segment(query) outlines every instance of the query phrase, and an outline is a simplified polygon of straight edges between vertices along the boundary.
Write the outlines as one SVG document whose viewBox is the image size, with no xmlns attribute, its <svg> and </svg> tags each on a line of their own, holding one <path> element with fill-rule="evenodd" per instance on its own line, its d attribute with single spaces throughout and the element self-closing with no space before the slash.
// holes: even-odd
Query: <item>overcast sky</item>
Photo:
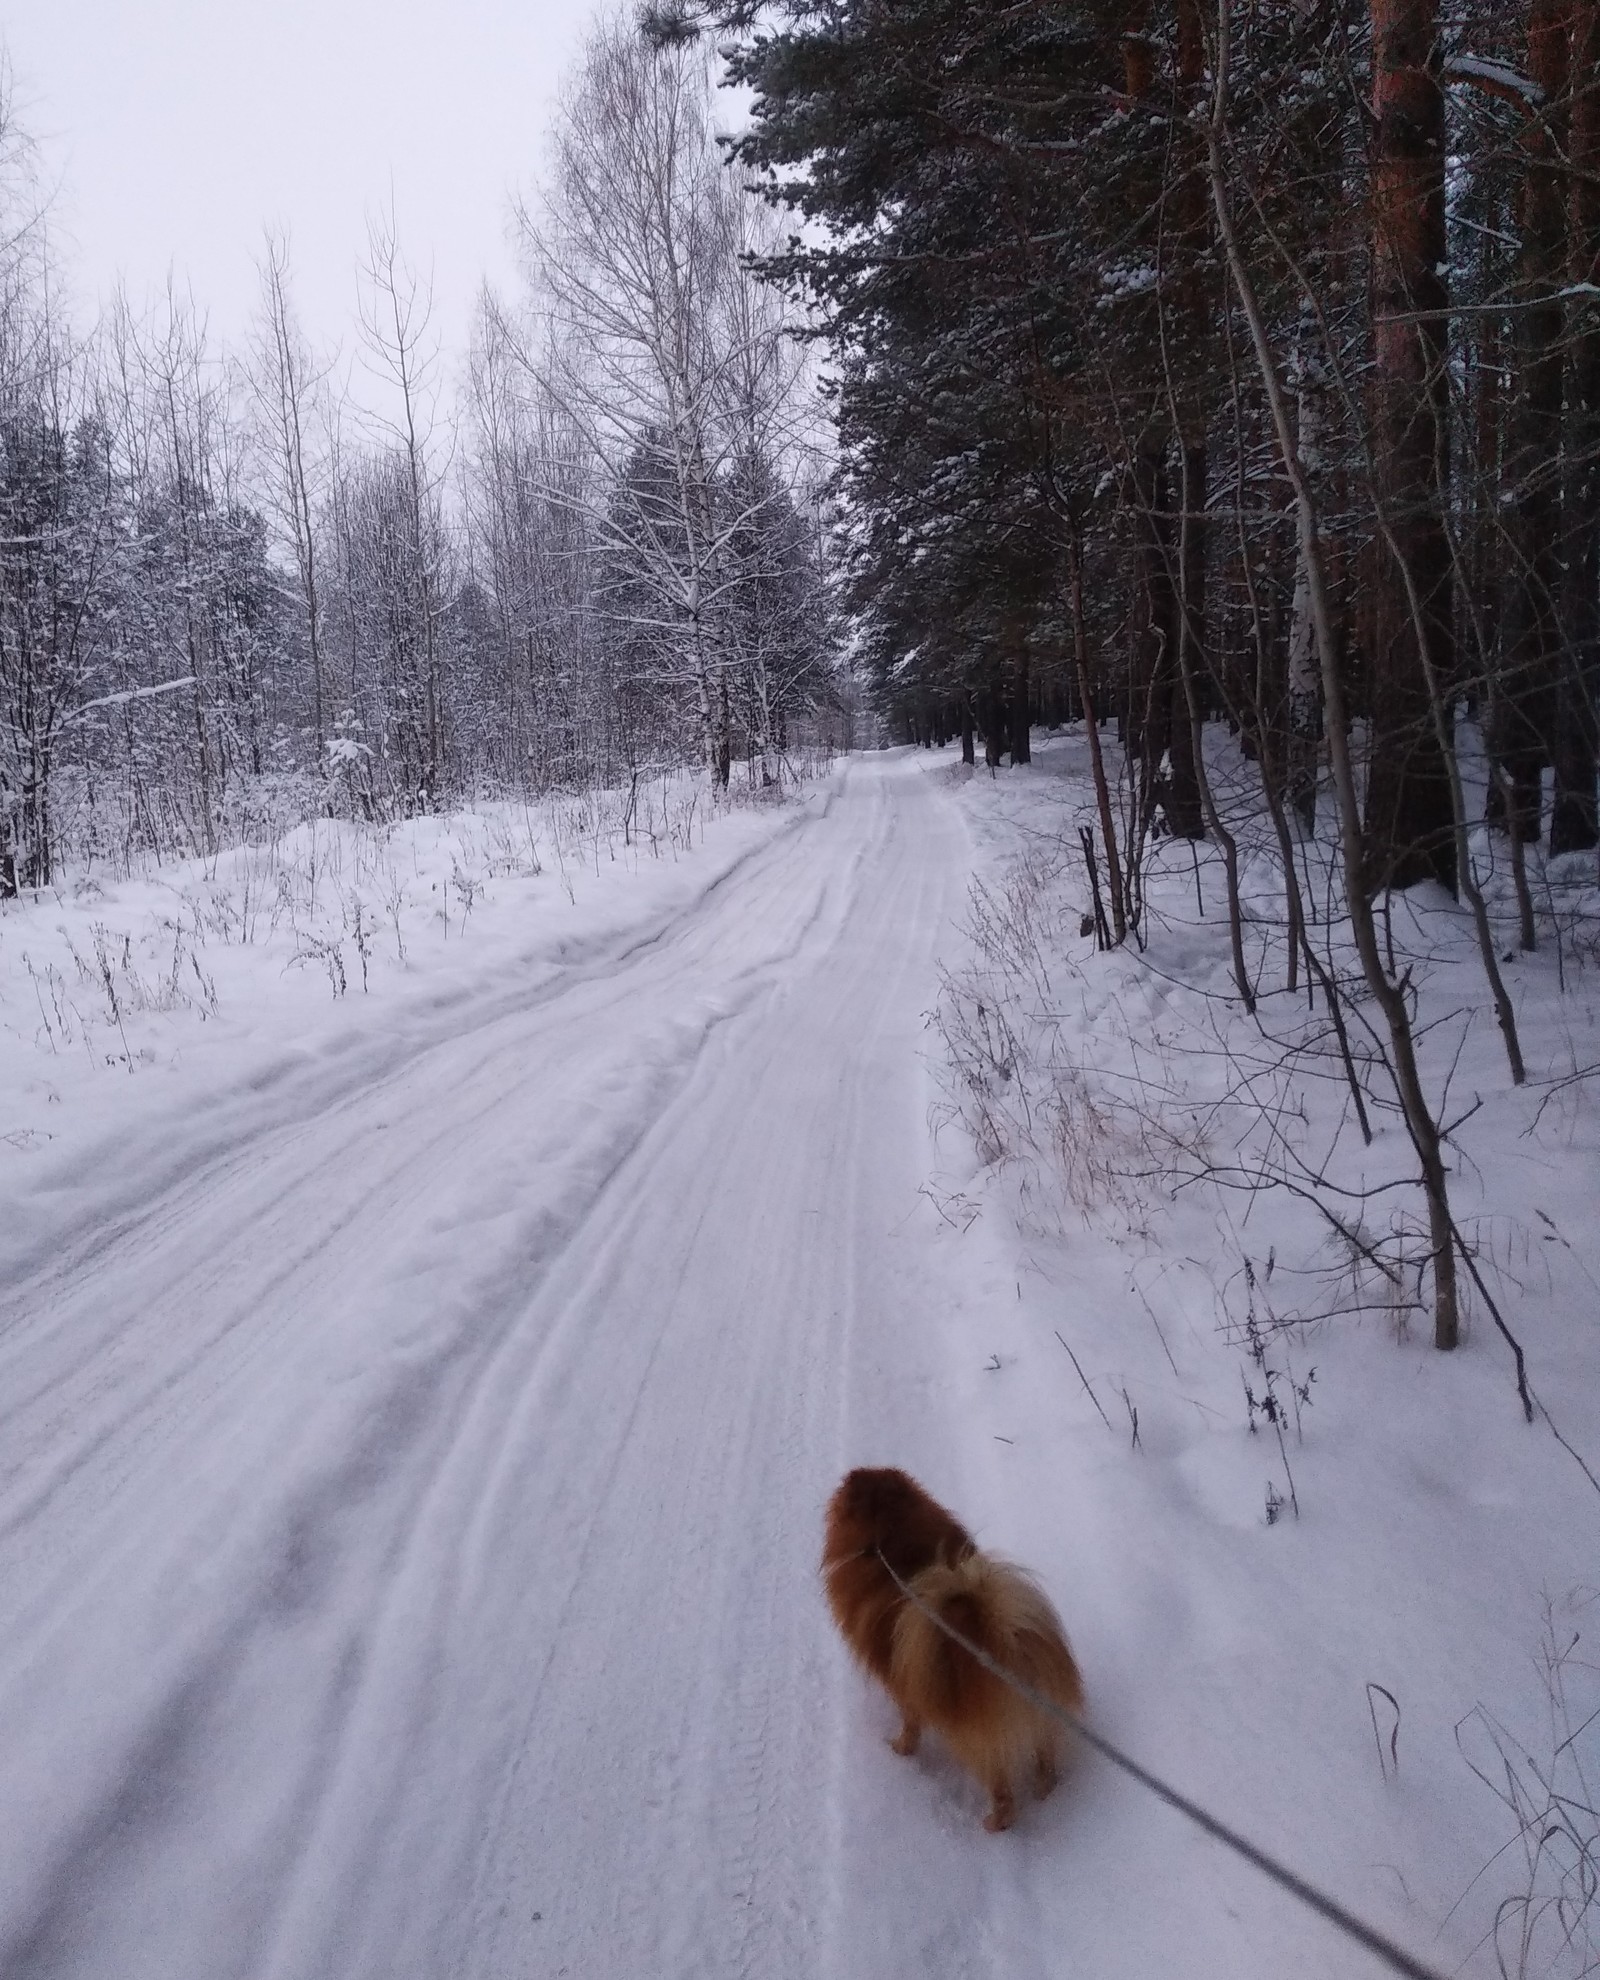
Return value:
<svg viewBox="0 0 1600 1980">
<path fill-rule="evenodd" d="M 90 313 L 121 273 L 136 299 L 160 291 L 170 269 L 208 313 L 213 330 L 230 342 L 241 333 L 254 303 L 263 222 L 284 223 L 291 233 L 296 303 L 308 331 L 320 341 L 352 347 L 358 261 L 369 211 L 394 195 L 402 242 L 413 264 L 434 269 L 439 328 L 452 355 L 463 350 L 472 300 L 483 276 L 509 284 L 516 268 L 505 234 L 508 189 L 536 173 L 553 98 L 592 11 L 588 0 L 442 0 L 255 0 L 5 0 L 0 16 L 23 122 L 42 143 L 46 168 L 59 185 L 55 229 L 79 307 Z"/>
</svg>

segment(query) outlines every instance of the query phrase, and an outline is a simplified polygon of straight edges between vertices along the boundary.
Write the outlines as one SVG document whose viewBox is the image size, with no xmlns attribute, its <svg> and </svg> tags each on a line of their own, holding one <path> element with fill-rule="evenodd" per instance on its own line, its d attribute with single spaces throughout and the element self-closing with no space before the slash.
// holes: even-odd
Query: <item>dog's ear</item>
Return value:
<svg viewBox="0 0 1600 1980">
<path fill-rule="evenodd" d="M 909 1479 L 903 1473 L 891 1468 L 860 1468 L 850 1473 L 845 1482 L 849 1514 L 866 1532 L 867 1537 L 879 1539 L 887 1528 L 901 1522 L 906 1516 Z"/>
<path fill-rule="evenodd" d="M 841 1528 L 849 1528 L 855 1534 L 870 1533 L 878 1518 L 878 1481 L 880 1474 L 865 1468 L 857 1468 L 848 1473 L 835 1493 L 829 1507 L 829 1524 L 836 1532 Z"/>
<path fill-rule="evenodd" d="M 857 1504 L 858 1490 L 858 1473 L 852 1472 L 842 1480 L 829 1499 L 825 1514 L 825 1524 L 829 1549 L 835 1551 L 845 1544 L 859 1523 L 860 1515 Z"/>
</svg>

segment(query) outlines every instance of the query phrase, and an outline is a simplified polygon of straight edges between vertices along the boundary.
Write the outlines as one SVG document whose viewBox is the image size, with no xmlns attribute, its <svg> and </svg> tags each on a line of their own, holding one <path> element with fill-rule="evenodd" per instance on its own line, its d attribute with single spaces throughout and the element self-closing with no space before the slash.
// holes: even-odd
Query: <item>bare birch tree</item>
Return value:
<svg viewBox="0 0 1600 1980">
<path fill-rule="evenodd" d="M 715 782 L 729 781 L 736 698 L 744 692 L 733 621 L 751 570 L 735 551 L 782 502 L 783 422 L 792 415 L 801 371 L 784 342 L 786 322 L 775 297 L 760 293 L 742 259 L 763 219 L 719 156 L 711 119 L 711 78 L 704 53 L 684 43 L 655 46 L 624 22 L 597 29 L 559 121 L 550 189 L 542 205 L 520 213 L 538 327 L 525 342 L 528 367 L 596 471 L 583 496 L 591 529 L 614 577 L 612 607 L 664 689 L 681 682 L 692 695 L 704 760 Z M 771 743 L 770 691 L 755 696 L 764 749 Z"/>
<path fill-rule="evenodd" d="M 424 810 L 437 805 L 442 782 L 444 750 L 440 636 L 444 540 L 437 428 L 438 346 L 432 332 L 432 291 L 403 256 L 392 208 L 370 221 L 360 328 L 371 368 L 384 391 L 385 407 L 375 418 L 393 453 L 392 462 L 367 479 L 370 507 L 386 557 L 394 693 L 403 716 L 416 800 Z M 399 511 L 399 543 L 379 513 L 386 505 Z"/>
<path fill-rule="evenodd" d="M 327 717 L 317 539 L 315 512 L 320 490 L 318 467 L 311 449 L 315 401 L 325 375 L 317 370 L 294 315 L 289 292 L 289 244 L 285 234 L 268 229 L 261 266 L 261 316 L 256 331 L 251 383 L 265 443 L 263 448 L 275 509 L 292 548 L 304 614 L 311 685 L 311 721 L 315 763 L 321 764 L 326 743 Z"/>
</svg>

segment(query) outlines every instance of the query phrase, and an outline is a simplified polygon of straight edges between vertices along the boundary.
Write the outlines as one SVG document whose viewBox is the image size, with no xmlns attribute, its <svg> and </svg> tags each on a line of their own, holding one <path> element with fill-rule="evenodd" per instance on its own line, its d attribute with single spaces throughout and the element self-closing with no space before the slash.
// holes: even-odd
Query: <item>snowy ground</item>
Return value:
<svg viewBox="0 0 1600 1980">
<path fill-rule="evenodd" d="M 1248 1430 L 1240 1377 L 1264 1378 L 1222 1329 L 1242 1313 L 1241 1259 L 1305 1244 L 1294 1216 L 1264 1206 L 1244 1233 L 1220 1201 L 1118 1187 L 1086 1217 L 1053 1206 L 1045 1163 L 981 1168 L 951 1107 L 935 1009 L 942 964 L 964 964 L 968 882 L 1053 845 L 1083 799 L 1073 742 L 1009 779 L 960 779 L 929 755 L 855 759 L 808 797 L 621 849 L 597 828 L 586 861 L 511 815 L 313 842 L 0 915 L 0 1173 L 6 1193 L 0 1377 L 0 1974 L 130 1980 L 687 1975 L 1336 1976 L 1375 1970 L 1358 1953 L 1095 1761 L 1006 1838 L 983 1834 L 979 1794 L 942 1761 L 890 1755 L 891 1717 L 830 1636 L 814 1578 L 821 1501 L 847 1463 L 904 1462 L 994 1544 L 1037 1567 L 1065 1613 L 1104 1730 L 1447 1970 L 1496 1971 L 1481 1934 L 1520 1876 L 1514 1824 L 1459 1751 L 1489 1712 L 1549 1760 L 1539 1630 L 1596 1586 L 1596 1495 L 1544 1425 L 1523 1426 L 1490 1329 L 1448 1361 L 1371 1315 L 1273 1342 L 1315 1399 L 1288 1450 L 1301 1516 L 1263 1517 L 1279 1450 Z M 1594 1113 L 1564 1102 L 1522 1143 L 1485 1052 L 1480 1206 L 1501 1197 L 1515 1313 L 1542 1397 L 1579 1451 L 1600 1451 Z M 1169 1035 L 1180 1063 L 1196 1016 L 1162 961 L 1200 972 L 1213 936 L 1170 920 L 1146 957 L 1092 958 L 1073 916 L 1052 998 L 1078 1058 Z M 1398 1701 L 1398 1765 L 1381 1766 L 1366 1684 Z M 1590 976 L 1538 1046 L 1547 1067 L 1596 996 Z"/>
<path fill-rule="evenodd" d="M 1149 946 L 1100 957 L 1078 927 L 1090 896 L 1076 827 L 1094 819 L 1083 742 L 1048 741 L 1025 773 L 943 773 L 975 834 L 979 945 L 954 961 L 957 985 L 1024 1030 L 1015 1078 L 985 1081 L 990 1123 L 1010 1158 L 997 1169 L 946 1161 L 950 1211 L 991 1254 L 988 1295 L 968 1323 L 1000 1367 L 967 1357 L 963 1445 L 988 1452 L 990 1530 L 1045 1567 L 1074 1621 L 1100 1719 L 1128 1748 L 1447 1972 L 1497 1973 L 1494 1922 L 1509 1973 L 1592 1972 L 1600 1915 L 1572 1895 L 1593 1878 L 1600 1827 L 1600 1491 L 1552 1434 L 1550 1421 L 1600 1473 L 1600 1090 L 1565 1076 L 1600 1060 L 1593 856 L 1542 879 L 1542 952 L 1513 957 L 1515 919 L 1497 842 L 1476 833 L 1529 1067 L 1529 1086 L 1514 1091 L 1463 915 L 1439 895 L 1397 904 L 1395 941 L 1415 962 L 1430 1090 L 1451 1092 L 1455 1211 L 1523 1348 L 1546 1419 L 1523 1422 L 1508 1352 L 1469 1286 L 1466 1346 L 1438 1356 L 1410 1274 L 1396 1287 L 1359 1270 L 1304 1200 L 1211 1187 L 1200 1172 L 1246 1168 L 1270 1140 L 1350 1189 L 1416 1173 L 1399 1121 L 1376 1111 L 1370 1151 L 1351 1129 L 1342 1079 L 1314 1060 L 1280 1076 L 1278 1040 L 1298 1036 L 1307 1001 L 1281 992 L 1281 884 L 1241 816 L 1247 959 L 1264 994 L 1254 1021 L 1232 999 L 1219 862 L 1167 841 L 1152 857 Z M 1360 1954 L 1308 1928 L 1213 1847 L 1091 1769 L 1095 1812 L 1069 1852 L 1071 1871 L 1116 1892 L 1125 1938 L 1080 1970 L 1210 1974 L 1367 1972 Z M 1422 1257 L 1416 1189 L 1326 1200 L 1365 1235 Z M 1245 1401 L 1270 1381 L 1286 1408 L 1284 1444 Z M 1256 783 L 1217 733 L 1219 789 Z M 1565 1655 L 1563 1686 L 1547 1683 L 1546 1650 Z M 1093 1210 L 1061 1206 L 1064 1175 Z M 947 1082 L 970 1123 L 973 1094 Z"/>
</svg>

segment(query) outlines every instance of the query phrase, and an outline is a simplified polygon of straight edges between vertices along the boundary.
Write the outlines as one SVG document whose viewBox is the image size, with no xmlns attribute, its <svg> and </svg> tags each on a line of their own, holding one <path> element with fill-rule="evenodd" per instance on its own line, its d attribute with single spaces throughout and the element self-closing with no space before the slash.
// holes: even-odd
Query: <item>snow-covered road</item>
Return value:
<svg viewBox="0 0 1600 1980">
<path fill-rule="evenodd" d="M 691 909 L 524 988 L 501 978 L 354 1043 L 323 1079 L 270 1082 L 218 1116 L 234 1126 L 123 1149 L 94 1218 L 66 1225 L 0 1310 L 0 1973 L 126 1980 L 426 1976 L 1046 1972 L 1027 1920 L 1028 1851 L 994 1847 L 965 1811 L 885 1848 L 884 1768 L 863 1751 L 877 1721 L 828 1632 L 814 1577 L 820 1502 L 845 1461 L 918 1461 L 943 1443 L 929 1211 L 924 1014 L 969 863 L 965 826 L 939 783 L 902 758 L 856 761 L 828 795 L 747 856 Z"/>
<path fill-rule="evenodd" d="M 904 1463 L 990 1544 L 1035 1566 L 1065 1615 L 1103 1732 L 1448 1972 L 1491 1973 L 1493 1917 L 1519 1887 L 1501 1803 L 1472 1769 L 1504 1722 L 1540 1755 L 1539 1619 L 1587 1629 L 1593 1560 L 1589 1480 L 1515 1409 L 1496 1335 L 1451 1358 L 1391 1327 L 1323 1327 L 1283 1342 L 1317 1407 L 1292 1459 L 1306 1516 L 1268 1524 L 1261 1499 L 1276 1456 L 1239 1403 L 1255 1372 L 1220 1318 L 1246 1252 L 1224 1206 L 1139 1199 L 1124 1218 L 1068 1214 L 1049 1177 L 985 1169 L 957 1124 L 930 1007 L 1010 849 L 1063 848 L 1084 790 L 1067 737 L 1014 785 L 961 775 L 926 752 L 854 758 L 799 803 L 718 817 L 697 845 L 551 838 L 466 900 L 468 821 L 366 846 L 330 827 L 274 855 L 302 919 L 263 940 L 201 944 L 194 967 L 222 986 L 206 1003 L 97 1019 L 87 987 L 32 1039 L 14 993 L 0 1029 L 7 1110 L 0 1262 L 0 1980 L 631 1980 L 740 1974 L 775 1980 L 1354 1980 L 1374 1964 L 1253 1872 L 1092 1757 L 1003 1838 L 982 1832 L 983 1797 L 932 1744 L 911 1764 L 888 1753 L 895 1717 L 832 1636 L 815 1576 L 823 1500 L 847 1464 Z M 1 930 L 12 993 L 45 982 L 49 916 L 149 972 L 180 904 L 203 931 L 206 887 L 260 885 L 249 868 L 24 903 Z M 1518 1304 L 1532 1360 L 1579 1449 L 1591 1449 L 1585 1296 L 1561 1279 L 1593 1162 L 1540 1152 L 1555 1296 Z M 1061 960 L 1059 1049 L 1086 1057 L 1171 1030 L 1172 978 L 1130 954 L 1097 963 Z M 308 928 L 344 929 L 374 875 L 409 890 L 369 994 L 333 995 L 293 965 Z M 1294 1264 L 1294 1230 L 1267 1218 L 1255 1254 Z"/>
</svg>

